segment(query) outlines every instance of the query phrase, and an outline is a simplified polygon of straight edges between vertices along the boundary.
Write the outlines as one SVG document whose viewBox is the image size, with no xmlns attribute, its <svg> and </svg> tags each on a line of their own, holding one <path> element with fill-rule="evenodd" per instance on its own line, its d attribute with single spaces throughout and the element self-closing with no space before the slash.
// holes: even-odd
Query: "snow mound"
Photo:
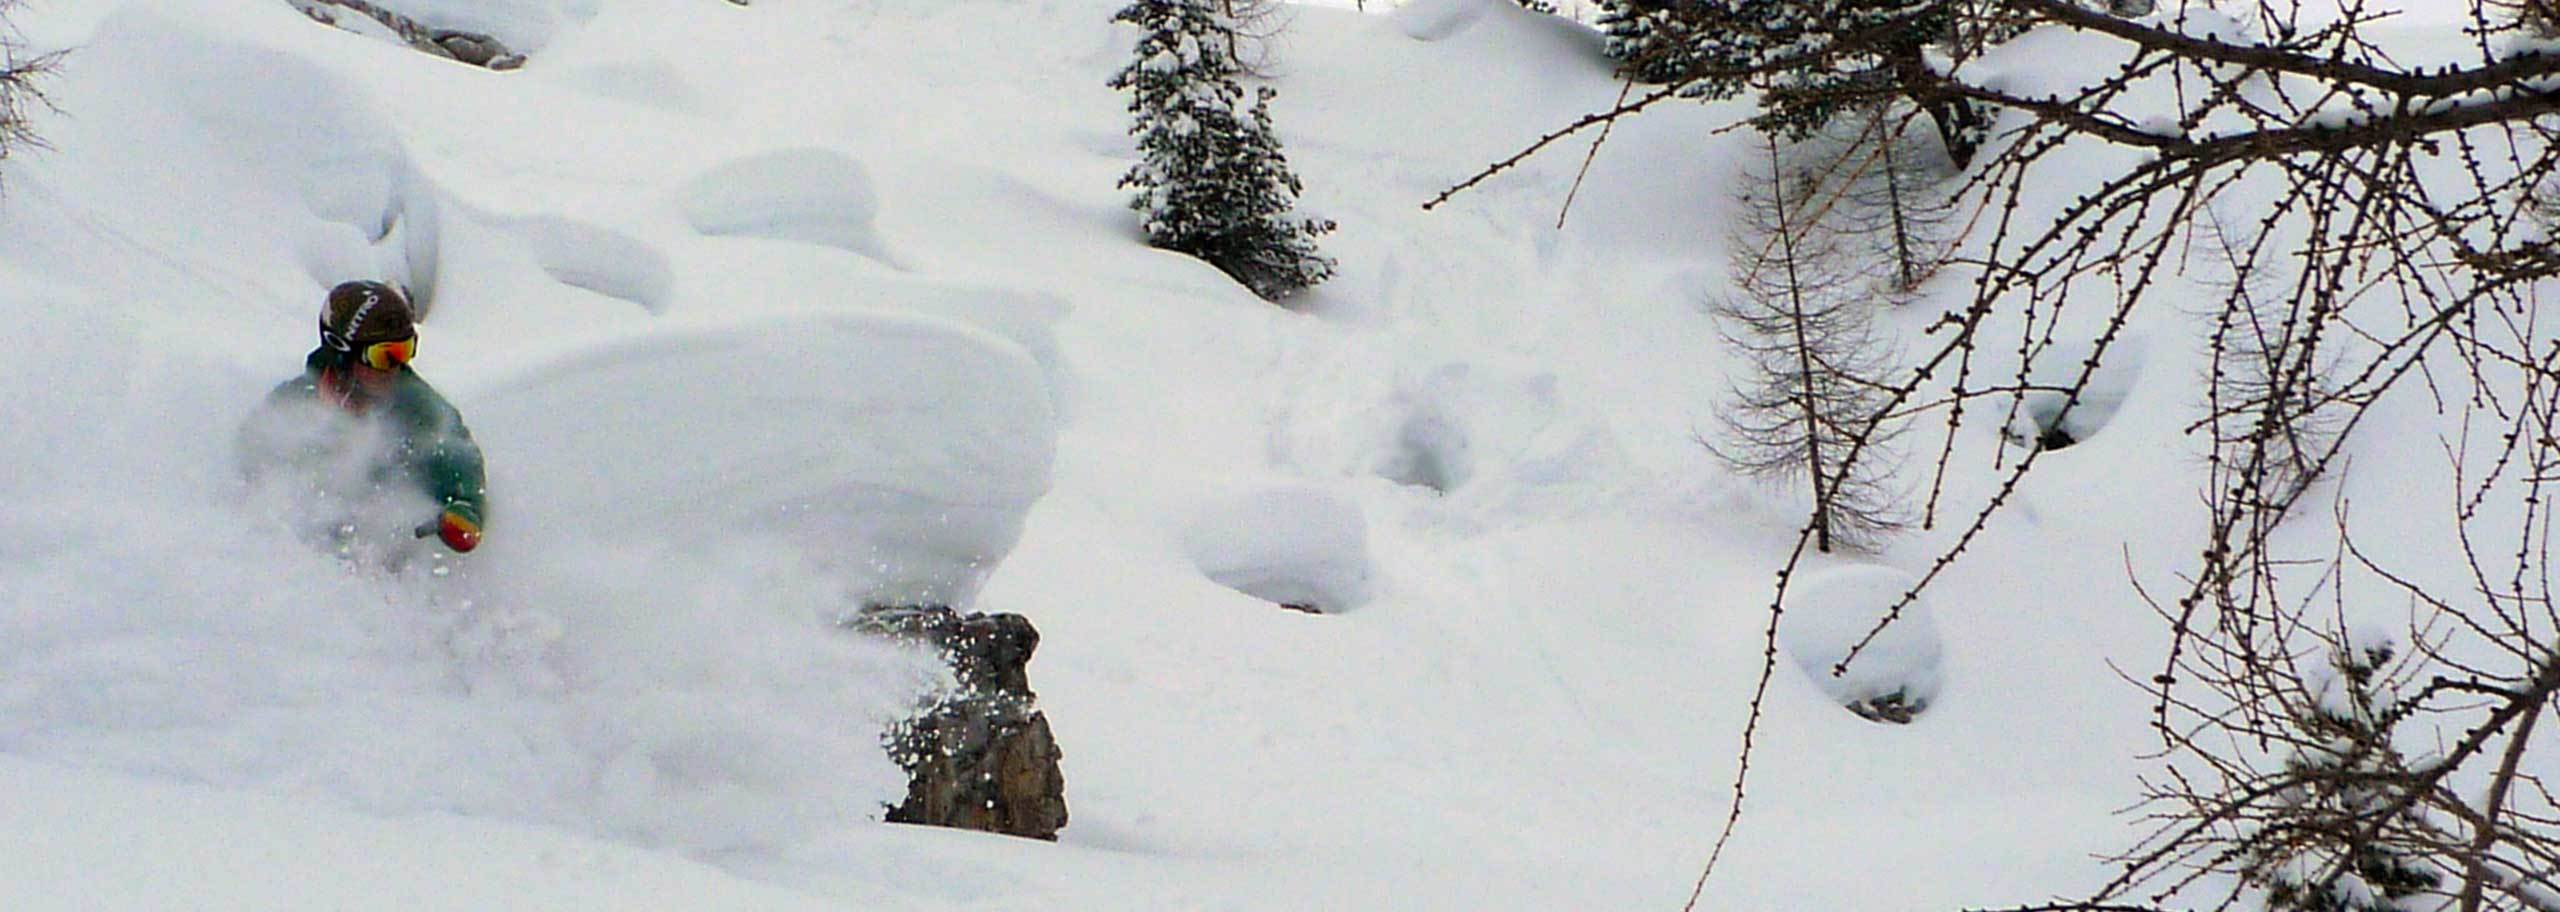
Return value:
<svg viewBox="0 0 2560 912">
<path fill-rule="evenodd" d="M 1472 472 L 1472 446 L 1464 429 L 1438 410 L 1425 408 L 1408 415 L 1396 434 L 1395 444 L 1379 467 L 1380 476 L 1399 484 L 1419 487 L 1438 493 L 1446 493 L 1464 484 Z"/>
<path fill-rule="evenodd" d="M 1864 648 L 1841 675 L 1833 670 L 1918 580 L 1899 568 L 1860 564 L 1806 573 L 1790 587 L 1779 632 L 1780 647 L 1819 690 L 1860 715 L 1890 721 L 1906 721 L 1936 701 L 1942 678 L 1942 646 L 1925 596 L 1903 608 L 1901 616 Z"/>
<path fill-rule="evenodd" d="M 1391 15 L 1394 24 L 1405 35 L 1418 41 L 1430 42 L 1446 39 L 1462 33 L 1477 24 L 1485 14 L 1492 0 L 1415 0 L 1396 9 Z"/>
<path fill-rule="evenodd" d="M 1072 400 L 1074 375 L 1061 355 L 1055 327 L 1072 309 L 1064 299 L 1047 291 L 957 283 L 909 281 L 901 277 L 880 277 L 868 281 L 843 283 L 830 289 L 830 306 L 846 306 L 913 314 L 957 322 L 994 335 L 1021 347 L 1039 366 L 1062 418 Z"/>
<path fill-rule="evenodd" d="M 652 315 L 664 314 L 674 293 L 675 273 L 667 255 L 653 245 L 623 233 L 581 221 L 546 215 L 518 219 L 501 226 L 529 251 L 543 271 L 559 282 L 632 303 Z"/>
<path fill-rule="evenodd" d="M 1020 347 L 993 335 L 939 319 L 886 313 L 811 311 L 647 333 L 563 358 L 457 398 L 490 460 L 496 534 L 510 520 L 574 529 L 603 538 L 673 542 L 734 534 L 772 536 L 846 579 L 855 596 L 878 602 L 964 604 L 1019 537 L 1025 513 L 1047 489 L 1058 429 L 1050 393 L 1034 360 Z"/>
<path fill-rule="evenodd" d="M 1183 537 L 1188 552 L 1203 574 L 1221 585 L 1267 602 L 1319 613 L 1334 613 L 1357 607 L 1368 599 L 1371 573 L 1365 519 L 1357 504 L 1342 496 L 1314 488 L 1292 487 L 1257 491 L 1202 509 L 1190 522 Z"/>
<path fill-rule="evenodd" d="M 226 220 L 265 221 L 246 233 L 279 232 L 306 274 L 323 286 L 355 276 L 386 278 L 410 288 L 424 310 L 432 305 L 440 218 L 439 191 L 418 170 L 382 105 L 365 86 L 289 51 L 250 44 L 142 3 L 108 19 L 91 48 L 105 65 L 133 65 L 130 85 L 116 103 L 164 105 L 192 142 L 201 143 L 220 163 L 218 171 L 191 174 L 195 180 L 220 180 L 247 196 L 240 210 L 203 213 L 194 226 L 201 231 L 227 230 Z M 243 87 L 243 73 L 261 74 L 254 84 Z"/>
<path fill-rule="evenodd" d="M 786 240 L 837 248 L 894 263 L 874 225 L 880 204 L 868 171 L 860 162 L 830 149 L 804 148 L 780 150 L 727 163 L 695 178 L 680 194 L 679 206 L 690 224 L 702 234 Z"/>
<path fill-rule="evenodd" d="M 2128 335 L 2110 347 L 2099 367 L 2092 372 L 2079 397 L 2064 411 L 2066 397 L 2062 393 L 2038 388 L 2022 395 L 2005 433 L 2012 441 L 2057 449 L 2087 441 L 2108 427 L 2141 380 L 2147 360 L 2147 346 L 2143 337 Z M 2087 353 L 2064 357 L 2050 353 L 2039 359 L 2029 381 L 2032 386 L 2064 386 L 2076 380 Z"/>
</svg>

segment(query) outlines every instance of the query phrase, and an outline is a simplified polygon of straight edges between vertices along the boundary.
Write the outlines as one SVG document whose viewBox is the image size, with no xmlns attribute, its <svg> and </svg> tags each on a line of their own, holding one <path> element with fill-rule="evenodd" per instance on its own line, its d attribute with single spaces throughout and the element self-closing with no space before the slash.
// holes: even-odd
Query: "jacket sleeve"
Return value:
<svg viewBox="0 0 2560 912">
<path fill-rule="evenodd" d="M 442 510 L 456 513 L 476 526 L 485 526 L 488 507 L 482 454 L 458 411 L 422 379 L 410 374 L 406 410 L 410 424 L 407 456 L 413 476 Z"/>
<path fill-rule="evenodd" d="M 459 514 L 476 526 L 486 526 L 488 506 L 482 453 L 458 413 L 448 405 L 443 410 L 442 418 L 425 455 L 425 472 L 431 494 L 444 510 Z"/>
</svg>

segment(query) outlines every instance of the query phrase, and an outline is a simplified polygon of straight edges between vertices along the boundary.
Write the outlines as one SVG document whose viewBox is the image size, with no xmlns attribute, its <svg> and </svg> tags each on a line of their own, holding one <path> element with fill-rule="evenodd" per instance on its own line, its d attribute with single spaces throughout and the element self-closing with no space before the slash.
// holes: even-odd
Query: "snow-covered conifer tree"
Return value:
<svg viewBox="0 0 2560 912">
<path fill-rule="evenodd" d="M 1667 83 L 1679 80 L 1697 65 L 1699 41 L 1682 18 L 1672 13 L 1666 0 L 1603 0 L 1596 24 L 1606 36 L 1605 52 L 1618 62 L 1621 75 L 1641 82 Z"/>
<path fill-rule="evenodd" d="M 1610 34 L 1611 52 L 1627 63 L 1630 75 L 1650 81 L 1687 83 L 1687 94 L 1710 98 L 1733 98 L 1747 89 L 1760 90 L 1761 127 L 1796 139 L 1808 136 L 1843 112 L 1899 97 L 1915 105 L 1932 120 L 1952 161 L 1965 166 L 1989 129 L 1988 112 L 1945 90 L 1928 59 L 1929 53 L 1963 49 L 2014 31 L 1991 8 L 1974 0 L 1610 0 L 1602 24 Z"/>
<path fill-rule="evenodd" d="M 2238 855 L 2245 881 L 2266 891 L 2269 912 L 2400 912 L 2415 908 L 2451 908 L 2450 897 L 2440 891 L 2448 878 L 2433 866 L 2450 860 L 2435 851 L 2446 837 L 2400 793 L 2421 777 L 2412 774 L 2413 762 L 2394 745 L 2393 727 L 2407 715 L 2385 677 L 2395 653 L 2387 644 L 2354 648 L 2343 643 L 2332 655 L 2330 672 L 2304 678 L 2304 702 L 2293 709 L 2288 720 L 2300 737 L 2269 799 L 2255 808 L 2258 826 L 2242 841 Z"/>
<path fill-rule="evenodd" d="M 1295 217 L 1292 210 L 1303 186 L 1289 168 L 1270 123 L 1269 104 L 1276 93 L 1268 87 L 1257 88 L 1248 105 L 1241 81 L 1248 73 L 1236 56 L 1240 17 L 1253 13 L 1247 0 L 1133 0 L 1114 20 L 1144 29 L 1131 63 L 1110 79 L 1110 87 L 1128 90 L 1141 159 L 1119 182 L 1138 191 L 1130 205 L 1143 214 L 1143 225 L 1151 245 L 1199 257 L 1224 271 L 1267 300 L 1279 300 L 1330 278 L 1336 263 L 1318 251 L 1314 239 L 1335 227 L 1330 221 Z"/>
</svg>

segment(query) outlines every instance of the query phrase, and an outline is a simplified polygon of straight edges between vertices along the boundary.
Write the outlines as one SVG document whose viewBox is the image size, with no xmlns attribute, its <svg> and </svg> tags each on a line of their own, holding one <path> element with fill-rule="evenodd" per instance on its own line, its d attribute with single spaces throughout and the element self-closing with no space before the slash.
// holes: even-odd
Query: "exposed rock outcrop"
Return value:
<svg viewBox="0 0 2560 912">
<path fill-rule="evenodd" d="M 435 28 L 366 0 L 288 0 L 298 9 L 315 21 L 335 26 L 346 27 L 341 17 L 350 13 L 366 17 L 388 29 L 400 39 L 418 50 L 466 64 L 494 70 L 511 70 L 522 66 L 526 58 L 490 36 L 473 32 Z"/>
<path fill-rule="evenodd" d="M 1027 679 L 1027 666 L 1040 637 L 1025 617 L 1009 614 L 961 614 L 945 606 L 873 606 L 847 622 L 852 629 L 935 647 L 953 670 L 958 687 L 887 733 L 889 755 L 912 777 L 906 799 L 888 812 L 888 821 L 960 828 L 1053 840 L 1067 822 L 1060 751 Z"/>
</svg>

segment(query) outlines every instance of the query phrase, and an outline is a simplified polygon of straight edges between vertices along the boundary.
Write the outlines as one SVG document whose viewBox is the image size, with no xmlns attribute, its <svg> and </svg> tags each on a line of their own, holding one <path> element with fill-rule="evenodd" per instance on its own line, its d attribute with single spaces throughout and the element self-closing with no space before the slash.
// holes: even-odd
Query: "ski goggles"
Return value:
<svg viewBox="0 0 2560 912">
<path fill-rule="evenodd" d="M 327 326 L 325 321 L 321 328 L 322 341 L 326 348 L 347 354 L 353 361 L 381 371 L 388 371 L 410 362 L 414 358 L 417 342 L 415 332 L 403 339 L 370 343 L 359 346 Z"/>
<path fill-rule="evenodd" d="M 413 358 L 417 347 L 417 340 L 414 335 L 405 339 L 368 344 L 355 352 L 357 361 L 375 370 L 390 371 L 410 362 Z"/>
</svg>

